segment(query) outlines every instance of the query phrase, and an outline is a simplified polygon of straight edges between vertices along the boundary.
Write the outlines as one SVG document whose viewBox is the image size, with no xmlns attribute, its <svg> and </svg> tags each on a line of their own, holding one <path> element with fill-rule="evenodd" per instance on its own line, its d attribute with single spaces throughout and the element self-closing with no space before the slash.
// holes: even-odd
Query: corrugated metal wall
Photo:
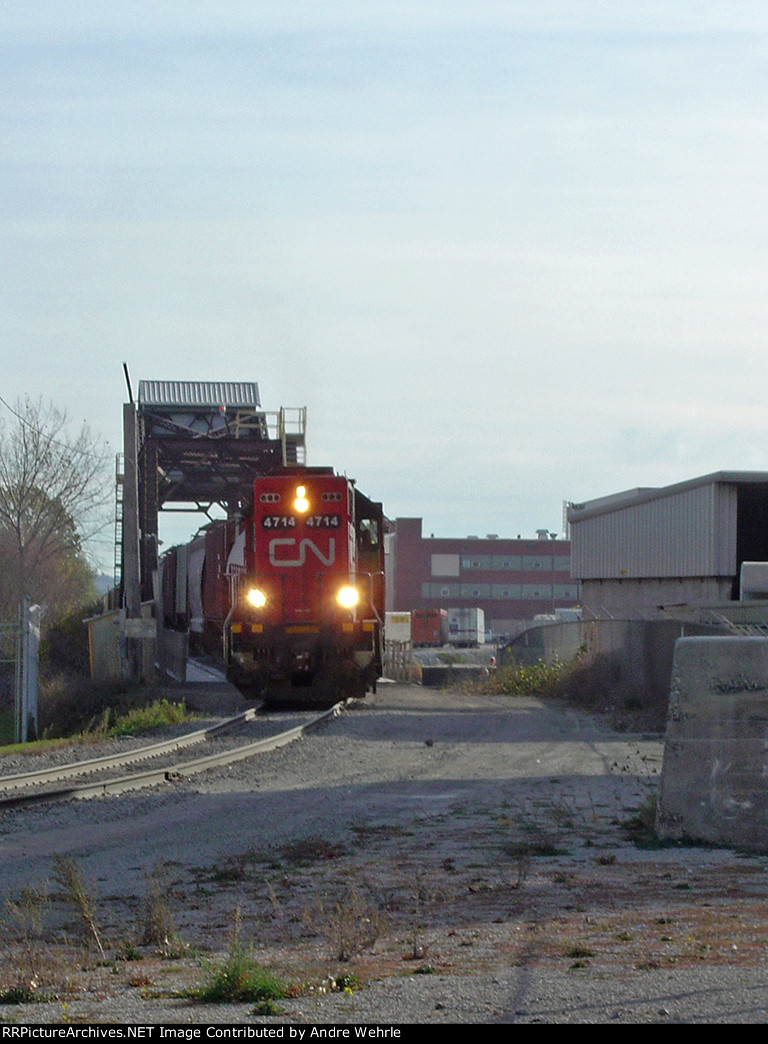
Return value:
<svg viewBox="0 0 768 1044">
<path fill-rule="evenodd" d="M 731 484 L 712 482 L 656 497 L 638 497 L 639 501 L 579 519 L 577 513 L 571 516 L 571 572 L 574 579 L 616 579 L 629 578 L 727 576 L 736 574 L 737 487 Z"/>
</svg>

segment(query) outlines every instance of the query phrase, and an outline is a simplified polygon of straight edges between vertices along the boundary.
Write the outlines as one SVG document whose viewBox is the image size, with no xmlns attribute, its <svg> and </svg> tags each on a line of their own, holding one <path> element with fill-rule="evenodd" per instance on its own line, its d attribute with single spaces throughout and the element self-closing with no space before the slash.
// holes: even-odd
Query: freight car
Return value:
<svg viewBox="0 0 768 1044">
<path fill-rule="evenodd" d="M 254 480 L 252 506 L 239 518 L 213 522 L 186 547 L 174 548 L 163 558 L 161 589 L 165 627 L 188 630 L 192 649 L 196 645 L 222 656 L 228 677 L 240 686 L 253 687 L 269 702 L 287 700 L 315 705 L 331 703 L 339 695 L 362 695 L 375 687 L 382 670 L 384 627 L 384 519 L 381 505 L 366 498 L 352 481 L 328 468 L 291 467 Z"/>
</svg>

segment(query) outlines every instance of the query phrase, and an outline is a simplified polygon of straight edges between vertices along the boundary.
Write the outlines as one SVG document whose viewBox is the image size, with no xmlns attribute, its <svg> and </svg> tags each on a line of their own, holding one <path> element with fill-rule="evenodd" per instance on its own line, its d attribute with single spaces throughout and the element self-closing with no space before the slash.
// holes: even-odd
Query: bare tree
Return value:
<svg viewBox="0 0 768 1044">
<path fill-rule="evenodd" d="M 70 435 L 66 415 L 51 404 L 26 399 L 13 410 L 14 423 L 8 425 L 0 419 L 0 553 L 3 559 L 2 600 L 8 608 L 26 594 L 38 601 L 46 601 L 46 588 L 50 594 L 75 562 L 84 562 L 84 544 L 109 523 L 107 509 L 112 496 L 109 448 L 95 440 L 85 422 L 74 436 Z"/>
</svg>

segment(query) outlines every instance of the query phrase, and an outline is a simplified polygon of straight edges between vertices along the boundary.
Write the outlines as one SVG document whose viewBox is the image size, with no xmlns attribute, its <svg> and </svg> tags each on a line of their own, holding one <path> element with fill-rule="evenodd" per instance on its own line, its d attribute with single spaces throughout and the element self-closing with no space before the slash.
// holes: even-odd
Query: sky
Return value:
<svg viewBox="0 0 768 1044">
<path fill-rule="evenodd" d="M 100 0 L 5 0 L 0 18 L 0 395 L 6 403 L 42 396 L 120 451 L 126 363 L 135 393 L 140 380 L 257 380 L 264 409 L 307 406 L 307 462 L 348 474 L 393 517 L 419 516 L 434 535 L 563 533 L 563 506 L 639 486 L 661 486 L 721 469 L 768 470 L 768 353 L 768 5 L 750 0 L 367 0 L 139 0 L 120 6 Z"/>
</svg>

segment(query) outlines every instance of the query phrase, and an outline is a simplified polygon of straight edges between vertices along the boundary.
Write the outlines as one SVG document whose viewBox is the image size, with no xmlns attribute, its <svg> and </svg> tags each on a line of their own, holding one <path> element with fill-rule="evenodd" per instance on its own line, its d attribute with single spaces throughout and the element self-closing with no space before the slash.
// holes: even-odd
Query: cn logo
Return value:
<svg viewBox="0 0 768 1044">
<path fill-rule="evenodd" d="M 300 567 L 305 564 L 308 550 L 312 552 L 324 566 L 331 566 L 335 560 L 335 539 L 330 537 L 327 557 L 310 538 L 302 538 L 299 542 L 294 538 L 275 538 L 269 542 L 269 558 L 271 566 L 279 566 Z M 278 547 L 291 548 L 295 556 L 298 543 L 298 555 L 294 557 L 283 557 L 278 550 Z M 290 553 L 286 551 L 286 555 Z"/>
</svg>

